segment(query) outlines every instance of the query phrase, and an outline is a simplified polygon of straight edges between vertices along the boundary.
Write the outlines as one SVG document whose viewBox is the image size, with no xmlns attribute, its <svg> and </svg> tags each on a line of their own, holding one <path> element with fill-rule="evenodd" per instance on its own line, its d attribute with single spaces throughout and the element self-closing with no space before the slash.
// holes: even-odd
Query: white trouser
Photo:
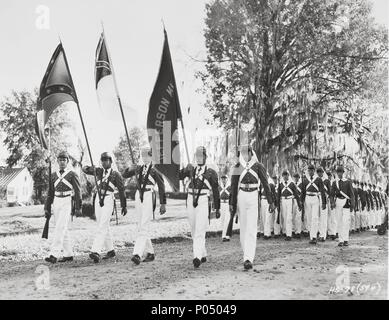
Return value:
<svg viewBox="0 0 389 320">
<path fill-rule="evenodd" d="M 319 226 L 319 236 L 325 239 L 326 239 L 328 226 L 328 212 L 330 209 L 330 205 L 327 203 L 326 209 L 323 210 L 320 204 L 319 207 L 320 211 Z"/>
<path fill-rule="evenodd" d="M 196 208 L 193 207 L 193 196 L 190 192 L 188 195 L 187 208 L 187 212 L 191 229 L 191 233 L 193 244 L 193 254 L 194 258 L 200 259 L 207 256 L 207 253 L 205 245 L 205 239 L 207 228 L 209 223 L 208 216 L 208 195 L 200 195 L 198 200 L 198 204 Z"/>
<path fill-rule="evenodd" d="M 305 210 L 307 221 L 307 227 L 309 231 L 310 235 L 310 239 L 316 238 L 319 227 L 320 204 L 320 200 L 318 196 L 312 196 L 306 195 L 305 202 Z"/>
<path fill-rule="evenodd" d="M 264 202 L 267 200 L 261 200 L 260 196 L 259 198 L 258 196 L 258 208 L 259 212 L 258 217 L 258 232 L 262 234 L 264 234 L 264 221 L 265 217 L 262 214 L 261 208 L 262 204 L 262 202 Z"/>
<path fill-rule="evenodd" d="M 355 225 L 354 223 L 355 229 L 360 229 L 362 225 L 361 221 L 362 219 L 362 214 L 360 210 L 359 210 L 355 212 Z"/>
<path fill-rule="evenodd" d="M 385 208 L 383 206 L 381 213 L 381 219 L 380 224 L 383 224 L 385 220 L 385 214 L 386 216 L 385 212 Z"/>
<path fill-rule="evenodd" d="M 355 230 L 355 212 L 353 211 L 351 212 L 350 210 L 350 231 L 353 230 Z"/>
<path fill-rule="evenodd" d="M 337 224 L 336 211 L 335 209 L 331 209 L 330 205 L 328 208 L 328 234 L 331 235 L 335 236 L 337 232 Z"/>
<path fill-rule="evenodd" d="M 376 225 L 380 225 L 381 223 L 381 209 L 377 209 L 376 212 L 375 226 Z"/>
<path fill-rule="evenodd" d="M 372 227 L 373 227 L 374 223 L 375 210 L 373 209 L 371 209 L 369 213 L 369 226 Z"/>
<path fill-rule="evenodd" d="M 278 208 L 276 208 L 273 215 L 274 216 L 273 221 L 273 225 L 274 235 L 280 235 L 281 231 L 282 221 L 282 217 L 281 212 L 279 212 Z M 279 215 L 279 223 L 277 222 L 277 218 Z"/>
<path fill-rule="evenodd" d="M 339 242 L 349 241 L 350 217 L 350 208 L 343 208 L 347 200 L 348 199 L 341 199 L 337 198 L 336 201 L 336 212 L 338 220 L 337 223 L 338 226 Z"/>
<path fill-rule="evenodd" d="M 230 219 L 230 214 L 228 201 L 224 203 L 222 199 L 221 204 L 221 218 L 220 220 L 221 222 L 222 238 L 230 238 L 230 237 L 226 235 Z"/>
<path fill-rule="evenodd" d="M 69 232 L 68 230 L 71 219 L 71 196 L 62 198 L 58 197 L 54 197 L 53 206 L 52 206 L 55 222 L 55 226 L 51 248 L 50 254 L 55 257 L 59 257 L 63 249 L 64 257 L 73 257 L 73 251 L 71 241 L 69 237 Z"/>
<path fill-rule="evenodd" d="M 95 199 L 95 213 L 98 226 L 95 237 L 92 247 L 91 251 L 100 254 L 104 248 L 107 251 L 113 251 L 113 246 L 112 237 L 110 227 L 110 221 L 114 208 L 114 198 L 113 193 L 105 196 L 104 202 L 104 206 L 100 207 L 98 194 Z"/>
<path fill-rule="evenodd" d="M 239 209 L 240 229 L 240 238 L 241 246 L 243 250 L 243 259 L 244 261 L 248 260 L 252 263 L 254 261 L 256 246 L 256 241 L 258 213 L 258 194 L 256 191 L 250 192 L 246 192 L 242 190 L 239 190 L 238 193 L 237 205 Z"/>
<path fill-rule="evenodd" d="M 365 228 L 368 226 L 368 213 L 366 207 L 362 212 L 362 227 Z"/>
<path fill-rule="evenodd" d="M 292 234 L 292 230 L 293 210 L 293 200 L 292 198 L 286 199 L 281 197 L 281 207 L 282 225 L 282 229 L 284 234 L 285 232 L 287 236 L 291 236 Z"/>
<path fill-rule="evenodd" d="M 260 214 L 260 216 L 263 222 L 263 232 L 265 236 L 271 236 L 272 224 L 272 213 L 269 212 L 269 204 L 267 200 L 268 199 L 261 199 Z"/>
<path fill-rule="evenodd" d="M 302 230 L 302 211 L 299 209 L 296 198 L 293 201 L 293 225 L 292 229 L 296 234 L 300 234 Z"/>
<path fill-rule="evenodd" d="M 133 255 L 137 255 L 140 257 L 147 253 L 154 254 L 154 250 L 152 245 L 150 236 L 148 232 L 148 226 L 152 219 L 153 215 L 153 207 L 152 190 L 149 191 L 145 191 L 143 197 L 143 204 L 140 199 L 139 192 L 140 191 L 136 191 L 135 196 L 135 207 L 137 219 L 137 234 L 135 243 L 133 251 Z"/>
</svg>

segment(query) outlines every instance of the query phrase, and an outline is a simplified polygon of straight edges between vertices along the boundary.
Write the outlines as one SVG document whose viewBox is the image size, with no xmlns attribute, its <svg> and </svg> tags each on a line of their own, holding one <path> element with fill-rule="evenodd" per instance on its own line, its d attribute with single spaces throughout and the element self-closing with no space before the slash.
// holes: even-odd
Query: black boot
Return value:
<svg viewBox="0 0 389 320">
<path fill-rule="evenodd" d="M 139 265 L 141 261 L 141 259 L 139 255 L 134 255 L 131 259 L 135 265 Z"/>
<path fill-rule="evenodd" d="M 247 259 L 244 263 L 244 269 L 247 270 L 251 269 L 253 268 L 252 263 L 248 260 Z"/>
<path fill-rule="evenodd" d="M 57 262 L 57 258 L 52 255 L 48 256 L 50 257 L 45 258 L 45 261 L 50 263 L 55 264 Z"/>
<path fill-rule="evenodd" d="M 340 247 L 344 246 L 343 245 L 343 242 L 339 242 L 338 245 Z"/>
<path fill-rule="evenodd" d="M 112 258 L 113 258 L 117 255 L 116 254 L 114 250 L 112 250 L 108 252 L 107 253 L 102 259 L 105 260 Z"/>
<path fill-rule="evenodd" d="M 200 259 L 196 258 L 192 260 L 194 261 L 193 262 L 194 268 L 200 268 L 198 267 L 202 264 L 201 263 Z"/>
<path fill-rule="evenodd" d="M 316 238 L 312 238 L 314 239 L 310 240 L 309 244 L 313 244 L 316 245 L 317 243 L 317 242 Z"/>
<path fill-rule="evenodd" d="M 286 236 L 285 241 L 291 241 L 291 237 L 290 236 Z"/>
<path fill-rule="evenodd" d="M 348 241 L 344 241 L 343 244 L 343 246 L 349 246 Z"/>
<path fill-rule="evenodd" d="M 100 255 L 97 253 L 93 252 L 89 254 L 89 256 L 94 262 L 95 263 L 101 262 L 100 261 Z"/>
<path fill-rule="evenodd" d="M 207 262 L 207 258 L 206 257 L 202 257 L 201 259 L 201 263 L 203 263 Z"/>
<path fill-rule="evenodd" d="M 142 261 L 145 262 L 150 262 L 155 260 L 155 254 L 149 253 L 148 252 L 144 260 Z"/>
</svg>

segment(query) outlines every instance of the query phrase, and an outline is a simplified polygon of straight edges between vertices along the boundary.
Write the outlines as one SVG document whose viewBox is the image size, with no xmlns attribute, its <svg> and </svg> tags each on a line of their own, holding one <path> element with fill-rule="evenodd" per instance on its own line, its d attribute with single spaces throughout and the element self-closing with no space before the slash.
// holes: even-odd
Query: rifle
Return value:
<svg viewBox="0 0 389 320">
<path fill-rule="evenodd" d="M 47 239 L 48 239 L 49 227 L 49 223 L 51 216 L 51 203 L 48 203 L 48 207 L 47 210 L 49 214 L 46 218 L 46 221 L 43 230 L 42 234 L 42 238 Z M 48 174 L 49 182 L 48 197 L 50 196 L 51 192 L 51 161 L 52 160 L 48 159 L 49 163 L 49 170 Z"/>
</svg>

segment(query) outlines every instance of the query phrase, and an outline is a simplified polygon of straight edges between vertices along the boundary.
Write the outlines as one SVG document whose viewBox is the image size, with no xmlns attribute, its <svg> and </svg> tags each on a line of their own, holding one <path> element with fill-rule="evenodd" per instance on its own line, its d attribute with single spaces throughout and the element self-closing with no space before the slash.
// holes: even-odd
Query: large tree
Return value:
<svg viewBox="0 0 389 320">
<path fill-rule="evenodd" d="M 377 63 L 383 59 L 387 52 L 387 30 L 375 24 L 371 16 L 371 5 L 365 0 L 238 0 L 215 0 L 206 6 L 207 13 L 205 34 L 207 51 L 206 72 L 201 74 L 208 97 L 207 106 L 211 111 L 215 120 L 226 129 L 236 126 L 239 114 L 243 123 L 254 119 L 254 128 L 251 132 L 260 161 L 304 153 L 312 157 L 317 155 L 323 158 L 324 154 L 317 154 L 316 141 L 320 123 L 327 127 L 335 113 L 343 111 L 348 112 L 356 96 L 365 94 L 365 85 Z"/>
</svg>

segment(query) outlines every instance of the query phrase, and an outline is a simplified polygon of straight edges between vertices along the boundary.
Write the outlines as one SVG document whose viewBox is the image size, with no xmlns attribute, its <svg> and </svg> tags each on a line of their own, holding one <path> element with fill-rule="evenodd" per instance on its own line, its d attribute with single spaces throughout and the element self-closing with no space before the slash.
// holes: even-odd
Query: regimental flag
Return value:
<svg viewBox="0 0 389 320">
<path fill-rule="evenodd" d="M 160 67 L 156 83 L 149 102 L 149 108 L 147 120 L 148 137 L 153 151 L 153 156 L 156 168 L 164 175 L 171 186 L 175 191 L 179 191 L 179 179 L 180 155 L 178 133 L 178 119 L 182 118 L 179 100 L 168 41 L 166 30 L 164 30 L 164 44 Z"/>
<path fill-rule="evenodd" d="M 95 68 L 95 79 L 96 89 L 98 89 L 100 81 L 104 77 L 112 75 L 111 65 L 108 54 L 104 38 L 104 34 L 102 33 L 100 38 L 98 44 L 96 51 Z"/>
<path fill-rule="evenodd" d="M 48 146 L 44 132 L 47 123 L 50 116 L 57 107 L 66 102 L 72 101 L 73 102 L 78 103 L 77 97 L 73 82 L 68 65 L 64 49 L 63 50 L 62 42 L 57 47 L 50 61 L 40 86 L 39 95 L 37 102 L 36 125 L 35 126 L 36 132 L 43 147 L 47 149 Z"/>
</svg>

